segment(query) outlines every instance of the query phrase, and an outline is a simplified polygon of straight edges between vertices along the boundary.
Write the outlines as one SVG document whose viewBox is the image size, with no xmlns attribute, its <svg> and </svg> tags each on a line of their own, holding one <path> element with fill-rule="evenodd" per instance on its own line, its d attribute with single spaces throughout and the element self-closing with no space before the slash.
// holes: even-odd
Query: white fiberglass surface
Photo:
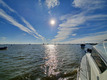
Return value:
<svg viewBox="0 0 107 80">
<path fill-rule="evenodd" d="M 97 44 L 99 45 L 94 46 L 95 50 L 96 49 L 106 62 L 107 62 L 107 40 L 103 41 L 104 42 Z"/>
</svg>

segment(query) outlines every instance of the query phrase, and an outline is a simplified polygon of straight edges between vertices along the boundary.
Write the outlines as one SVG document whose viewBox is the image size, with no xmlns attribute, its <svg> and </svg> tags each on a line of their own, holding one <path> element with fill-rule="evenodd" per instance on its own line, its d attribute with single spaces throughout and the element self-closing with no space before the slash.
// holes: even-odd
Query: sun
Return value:
<svg viewBox="0 0 107 80">
<path fill-rule="evenodd" d="M 56 22 L 53 18 L 52 20 L 51 18 L 50 23 L 52 26 L 55 25 Z"/>
</svg>

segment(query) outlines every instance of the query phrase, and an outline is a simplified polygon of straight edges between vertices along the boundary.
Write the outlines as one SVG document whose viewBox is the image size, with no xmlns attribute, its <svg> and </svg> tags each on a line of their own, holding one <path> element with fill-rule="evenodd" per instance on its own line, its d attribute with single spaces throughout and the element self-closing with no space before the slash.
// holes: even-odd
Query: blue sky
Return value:
<svg viewBox="0 0 107 80">
<path fill-rule="evenodd" d="M 20 44 L 25 43 L 72 43 L 91 42 L 99 42 L 105 39 L 107 39 L 107 1 L 105 0 L 0 0 L 0 44 L 9 43 L 16 43 Z M 55 24 L 53 25 L 49 22 L 52 20 L 56 21 L 55 22 Z"/>
</svg>

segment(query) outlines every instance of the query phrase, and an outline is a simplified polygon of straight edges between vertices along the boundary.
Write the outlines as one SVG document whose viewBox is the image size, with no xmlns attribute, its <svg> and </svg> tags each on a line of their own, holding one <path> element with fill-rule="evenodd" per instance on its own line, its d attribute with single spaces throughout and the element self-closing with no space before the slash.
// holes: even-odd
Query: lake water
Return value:
<svg viewBox="0 0 107 80">
<path fill-rule="evenodd" d="M 76 80 L 76 74 L 78 66 L 79 66 L 81 57 L 85 54 L 85 51 L 79 47 L 81 46 L 79 45 L 26 45 L 28 44 L 24 45 L 20 44 L 21 45 L 0 45 L 1 46 L 8 46 L 8 49 L 6 50 L 0 50 L 0 80 Z"/>
</svg>

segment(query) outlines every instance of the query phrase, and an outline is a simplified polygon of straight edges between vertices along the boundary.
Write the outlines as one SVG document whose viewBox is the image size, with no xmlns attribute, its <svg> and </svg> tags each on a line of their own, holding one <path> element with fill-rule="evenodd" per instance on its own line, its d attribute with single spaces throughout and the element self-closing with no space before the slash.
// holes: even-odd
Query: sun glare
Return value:
<svg viewBox="0 0 107 80">
<path fill-rule="evenodd" d="M 55 25 L 56 21 L 55 23 L 55 20 L 51 19 L 53 20 L 50 20 L 50 24 L 53 25 Z"/>
</svg>

